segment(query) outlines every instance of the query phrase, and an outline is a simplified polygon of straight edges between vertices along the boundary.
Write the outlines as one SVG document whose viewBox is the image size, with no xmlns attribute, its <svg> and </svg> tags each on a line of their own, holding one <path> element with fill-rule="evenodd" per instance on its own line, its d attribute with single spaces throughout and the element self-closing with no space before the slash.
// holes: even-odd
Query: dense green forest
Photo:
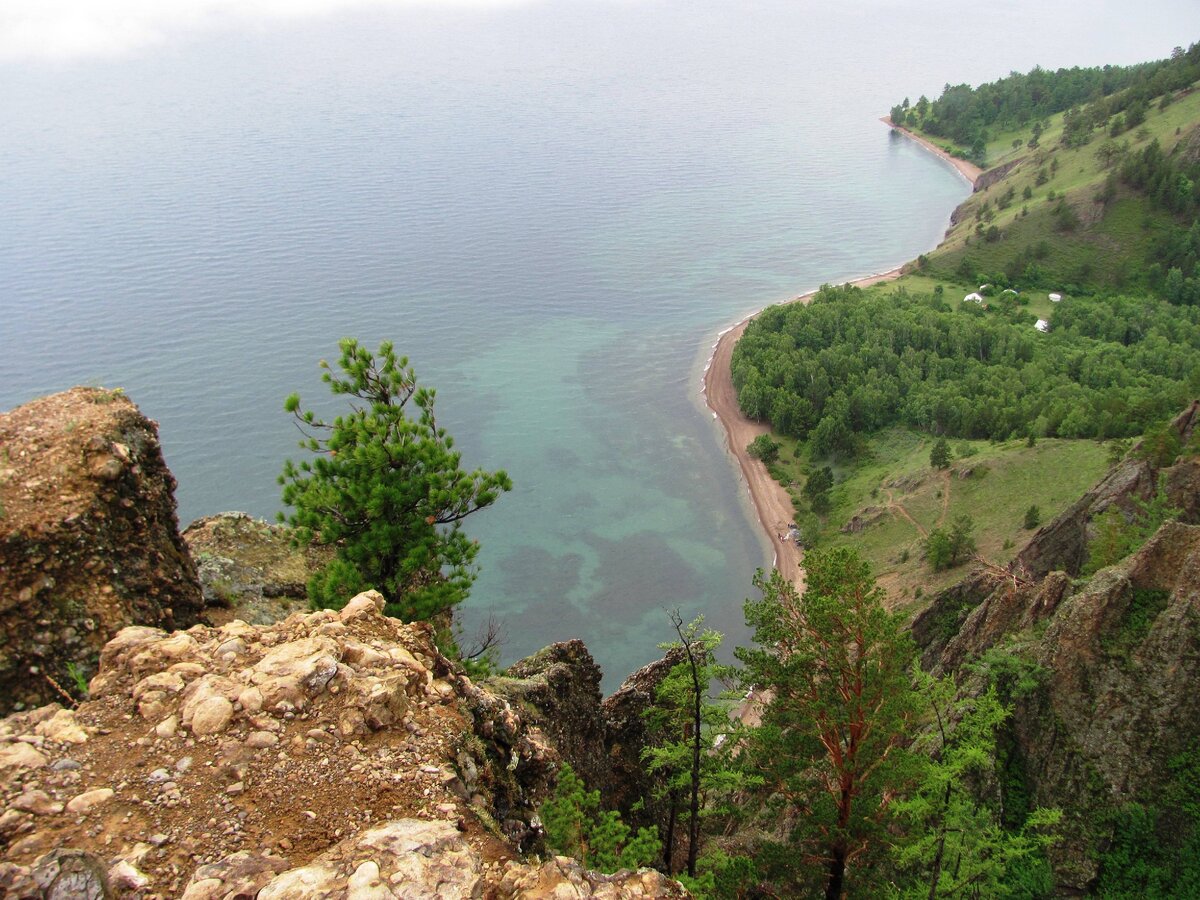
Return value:
<svg viewBox="0 0 1200 900">
<path fill-rule="evenodd" d="M 1148 106 L 1153 99 L 1188 87 L 1200 77 L 1200 42 L 1185 50 L 1178 46 L 1169 59 L 1136 65 L 1062 69 L 1051 72 L 1038 67 L 1025 74 L 1015 72 L 1006 77 L 974 88 L 966 84 L 946 85 L 941 96 L 932 102 L 923 96 L 913 105 L 906 99 L 891 110 L 893 123 L 918 128 L 929 135 L 946 138 L 968 148 L 981 161 L 989 131 L 1021 128 L 1062 112 L 1073 111 L 1065 140 L 1080 140 L 1085 132 L 1119 114 L 1123 115 L 1122 130 L 1137 126 L 1145 117 Z M 1034 134 L 1031 146 L 1038 144 Z"/>
<path fill-rule="evenodd" d="M 749 417 L 768 420 L 779 433 L 808 440 L 814 456 L 853 456 L 860 436 L 897 423 L 955 437 L 1004 439 L 1023 435 L 1106 438 L 1131 436 L 1178 410 L 1200 387 L 1200 309 L 1140 298 L 1075 298 L 1055 309 L 1049 334 L 1033 329 L 1034 319 L 1011 294 L 997 300 L 992 311 L 939 294 L 868 295 L 858 288 L 825 286 L 810 304 L 770 307 L 752 322 L 733 353 L 732 372 L 741 407 Z"/>
</svg>

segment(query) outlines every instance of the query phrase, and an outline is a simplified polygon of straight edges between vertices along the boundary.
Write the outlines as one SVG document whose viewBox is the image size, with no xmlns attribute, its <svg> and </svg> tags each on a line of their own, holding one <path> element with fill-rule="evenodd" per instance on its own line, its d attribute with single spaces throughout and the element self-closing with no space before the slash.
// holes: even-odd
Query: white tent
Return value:
<svg viewBox="0 0 1200 900">
<path fill-rule="evenodd" d="M 1044 333 L 1050 331 L 1050 326 L 1047 320 L 1039 318 L 1035 324 L 1035 329 Z"/>
<path fill-rule="evenodd" d="M 963 302 L 972 302 L 982 304 L 983 302 L 983 297 L 978 293 L 974 292 L 967 295 L 963 298 Z"/>
</svg>

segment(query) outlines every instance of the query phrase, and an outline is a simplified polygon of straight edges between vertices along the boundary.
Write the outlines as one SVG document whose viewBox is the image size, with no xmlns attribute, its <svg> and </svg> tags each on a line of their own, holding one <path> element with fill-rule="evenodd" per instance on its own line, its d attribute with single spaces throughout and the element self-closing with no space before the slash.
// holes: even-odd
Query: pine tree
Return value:
<svg viewBox="0 0 1200 900">
<path fill-rule="evenodd" d="M 950 448 L 948 443 L 944 437 L 939 437 L 935 442 L 931 450 L 930 457 L 930 464 L 932 468 L 944 469 L 948 468 L 950 464 Z"/>
<path fill-rule="evenodd" d="M 309 597 L 319 606 L 339 606 L 360 590 L 375 588 L 386 596 L 388 613 L 408 621 L 430 618 L 464 600 L 476 574 L 472 565 L 479 548 L 461 529 L 461 520 L 493 503 L 512 483 L 505 472 L 463 471 L 452 437 L 435 423 L 433 390 L 419 386 L 406 358 L 396 356 L 391 342 L 384 342 L 375 356 L 351 339 L 341 340 L 340 376 L 321 360 L 322 378 L 335 394 L 350 397 L 350 411 L 327 422 L 300 408 L 300 397 L 293 393 L 285 403 L 306 436 L 299 446 L 317 455 L 312 461 L 286 462 L 280 479 L 284 502 L 296 511 L 282 520 L 293 526 L 298 544 L 315 540 L 336 548 L 336 559 L 308 582 Z M 417 408 L 415 419 L 406 414 L 409 401 Z"/>
<path fill-rule="evenodd" d="M 641 828 L 635 833 L 622 821 L 620 813 L 614 810 L 602 810 L 599 790 L 590 791 L 567 763 L 560 771 L 554 795 L 543 804 L 540 811 L 548 845 L 557 852 L 577 859 L 584 867 L 609 874 L 623 868 L 635 869 L 652 863 L 661 852 L 661 844 L 653 829 Z"/>
<path fill-rule="evenodd" d="M 665 837 L 664 860 L 667 874 L 673 875 L 676 822 L 679 813 L 687 809 L 687 872 L 695 878 L 700 848 L 700 821 L 705 800 L 711 790 L 732 790 L 735 777 L 718 745 L 718 738 L 728 733 L 731 723 L 726 709 L 708 699 L 711 682 L 727 674 L 727 668 L 718 664 L 714 655 L 722 640 L 721 633 L 703 627 L 703 616 L 685 626 L 677 609 L 668 613 L 679 640 L 659 646 L 664 650 L 680 652 L 683 659 L 669 670 L 656 691 L 656 703 L 645 712 L 649 741 L 643 755 L 647 771 L 660 779 L 660 793 L 668 803 L 669 821 Z"/>
<path fill-rule="evenodd" d="M 760 571 L 755 581 L 763 598 L 746 602 L 746 620 L 754 630 L 755 646 L 736 650 L 744 666 L 743 680 L 766 698 L 761 725 L 747 734 L 738 759 L 759 783 L 776 820 L 793 823 L 788 843 L 765 846 L 758 860 L 784 894 L 809 894 L 818 886 L 805 879 L 818 866 L 825 897 L 836 900 L 852 885 L 860 893 L 867 890 L 867 857 L 884 850 L 888 804 L 912 762 L 903 747 L 905 727 L 918 704 L 908 673 L 916 651 L 900 617 L 888 613 L 867 564 L 849 547 L 811 552 L 806 558 L 807 586 L 803 596 L 776 570 L 768 579 Z"/>
</svg>

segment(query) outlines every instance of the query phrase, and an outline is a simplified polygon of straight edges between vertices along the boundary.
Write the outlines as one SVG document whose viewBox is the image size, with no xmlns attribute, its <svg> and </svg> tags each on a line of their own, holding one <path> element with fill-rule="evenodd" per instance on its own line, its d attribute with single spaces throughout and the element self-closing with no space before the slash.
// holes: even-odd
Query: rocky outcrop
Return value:
<svg viewBox="0 0 1200 900">
<path fill-rule="evenodd" d="M 1078 576 L 1085 564 L 1096 518 L 1113 507 L 1129 518 L 1163 486 L 1169 505 L 1178 510 L 1180 522 L 1200 523 L 1200 458 L 1187 454 L 1162 470 L 1135 449 L 1067 510 L 1038 530 L 1005 570 L 986 569 L 973 572 L 962 581 L 939 594 L 912 624 L 913 635 L 923 651 L 923 665 L 935 667 L 952 641 L 957 645 L 942 662 L 952 667 L 974 649 L 990 647 L 1013 627 L 1025 627 L 1053 612 L 1051 604 L 1062 579 Z M 1171 423 L 1184 446 L 1190 442 L 1200 422 L 1200 401 L 1193 402 Z M 1033 584 L 1035 593 L 1043 591 L 1042 581 L 1055 572 L 1065 573 L 1044 588 L 1051 593 L 1034 600 L 1023 590 Z"/>
<path fill-rule="evenodd" d="M 510 667 L 501 678 L 492 679 L 488 685 L 524 710 L 551 739 L 562 757 L 590 787 L 604 789 L 609 784 L 609 769 L 605 747 L 605 730 L 601 714 L 601 671 L 580 639 L 551 645 Z"/>
<path fill-rule="evenodd" d="M 985 191 L 1008 176 L 1018 165 L 1024 161 L 1025 157 L 1018 158 L 982 172 L 975 181 L 973 187 L 973 193 Z"/>
<path fill-rule="evenodd" d="M 626 813 L 632 823 L 641 826 L 658 825 L 661 833 L 665 834 L 669 812 L 665 803 L 655 797 L 654 782 L 646 771 L 642 752 L 653 740 L 647 728 L 646 713 L 656 705 L 658 688 L 671 669 L 685 659 L 684 650 L 677 648 L 668 651 L 666 656 L 641 668 L 630 676 L 613 695 L 605 699 L 601 707 L 601 715 L 604 725 L 608 777 L 604 794 L 607 802 Z M 640 800 L 645 804 L 639 813 L 634 814 L 634 807 Z"/>
<path fill-rule="evenodd" d="M 436 651 L 428 626 L 403 624 L 382 615 L 382 596 L 368 591 L 337 612 L 297 613 L 270 627 L 238 622 L 171 633 L 148 627 L 126 627 L 105 647 L 90 700 L 71 710 L 52 705 L 15 714 L 0 722 L 0 846 L 4 847 L 0 881 L 10 896 L 28 896 L 54 850 L 72 848 L 92 855 L 117 896 L 258 897 L 350 896 L 482 896 L 511 874 L 520 842 L 536 832 L 535 810 L 551 785 L 559 758 L 546 736 L 516 706 L 469 680 Z M 632 887 L 600 896 L 649 896 Z M 511 875 L 514 885 L 537 877 Z"/>
<path fill-rule="evenodd" d="M 586 870 L 575 861 L 565 857 L 556 857 L 540 865 L 509 863 L 495 895 L 498 900 L 561 900 L 559 898 L 609 900 L 632 900 L 636 898 L 672 900 L 691 896 L 679 883 L 654 870 L 643 869 L 636 872 L 622 871 L 612 875 L 604 875 Z"/>
<path fill-rule="evenodd" d="M 69 686 L 68 664 L 89 675 L 103 645 L 122 628 L 133 623 L 168 629 L 195 624 L 203 608 L 197 574 L 179 534 L 174 496 L 175 481 L 163 462 L 156 429 L 120 391 L 78 388 L 31 402 L 0 416 L 0 713 L 62 698 L 50 679 Z"/>
<path fill-rule="evenodd" d="M 240 512 L 227 512 L 199 519 L 189 525 L 182 535 L 196 563 L 206 606 L 206 617 L 214 624 L 240 619 L 251 624 L 270 624 L 306 605 L 308 579 L 332 558 L 332 550 L 314 545 L 304 548 L 293 547 L 289 528 L 273 525 Z"/>
<path fill-rule="evenodd" d="M 1012 759 L 1035 803 L 1064 809 L 1061 838 L 1050 851 L 1060 891 L 1071 894 L 1090 891 L 1098 874 L 1097 862 L 1112 833 L 1112 811 L 1131 801 L 1155 807 L 1170 795 L 1171 758 L 1200 746 L 1200 554 L 1200 524 L 1200 483 L 1200 459 L 1187 453 L 1163 470 L 1137 448 L 1078 502 L 1038 532 L 1007 569 L 984 567 L 941 595 L 914 622 L 913 633 L 923 651 L 923 665 L 937 673 L 957 673 L 961 684 L 978 686 L 971 665 L 993 649 L 1015 654 L 1041 672 L 1040 687 L 1016 699 L 1010 727 Z M 1137 553 L 1085 580 L 1079 579 L 1097 516 L 1114 508 L 1129 517 L 1161 487 L 1181 518 L 1163 525 Z M 1172 423 L 1183 445 L 1189 445 L 1200 421 L 1200 403 L 1193 403 Z"/>
<path fill-rule="evenodd" d="M 665 803 L 654 796 L 654 782 L 646 773 L 641 755 L 652 739 L 647 729 L 646 714 L 657 702 L 657 689 L 671 668 L 683 659 L 683 650 L 672 650 L 663 658 L 643 667 L 629 677 L 613 695 L 601 701 L 601 672 L 581 640 L 557 643 L 510 667 L 504 675 L 487 680 L 485 687 L 508 700 L 525 713 L 527 720 L 545 732 L 560 754 L 592 789 L 599 790 L 606 808 L 620 810 L 626 822 L 638 827 L 657 825 L 664 834 L 670 812 Z"/>
</svg>

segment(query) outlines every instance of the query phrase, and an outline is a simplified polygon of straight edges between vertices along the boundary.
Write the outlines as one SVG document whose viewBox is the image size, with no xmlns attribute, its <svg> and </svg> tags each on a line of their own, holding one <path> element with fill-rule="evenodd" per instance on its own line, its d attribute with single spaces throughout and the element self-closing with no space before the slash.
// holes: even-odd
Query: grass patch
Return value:
<svg viewBox="0 0 1200 900">
<path fill-rule="evenodd" d="M 972 518 L 980 556 L 999 565 L 1008 562 L 1031 537 L 1023 526 L 1028 507 L 1038 505 L 1043 521 L 1050 521 L 1086 491 L 1107 470 L 1107 450 L 1102 443 L 1087 440 L 1041 439 L 1031 448 L 1023 439 L 999 443 L 959 440 L 950 442 L 955 457 L 949 470 L 933 470 L 928 461 L 934 437 L 905 428 L 890 428 L 868 439 L 860 460 L 832 465 L 835 482 L 821 540 L 828 545 L 853 546 L 868 559 L 893 603 L 908 604 L 955 584 L 964 574 L 962 566 L 934 574 L 921 556 L 924 535 L 964 514 Z M 778 466 L 789 480 L 803 487 L 807 449 L 801 444 L 800 459 L 793 456 L 797 441 L 782 437 Z"/>
</svg>

